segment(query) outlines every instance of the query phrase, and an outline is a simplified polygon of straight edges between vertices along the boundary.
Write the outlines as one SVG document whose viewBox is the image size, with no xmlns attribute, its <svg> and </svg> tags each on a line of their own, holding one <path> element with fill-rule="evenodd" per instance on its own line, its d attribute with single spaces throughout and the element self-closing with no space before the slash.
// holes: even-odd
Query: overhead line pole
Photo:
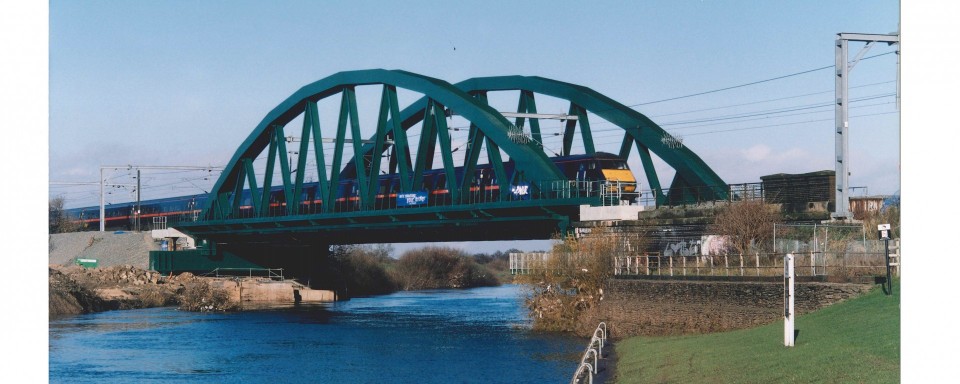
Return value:
<svg viewBox="0 0 960 384">
<path fill-rule="evenodd" d="M 835 207 L 833 217 L 837 219 L 846 219 L 851 217 L 849 209 L 849 131 L 849 109 L 848 78 L 849 72 L 859 61 L 865 52 L 876 42 L 883 42 L 889 45 L 899 44 L 899 31 L 895 34 L 838 33 L 835 46 L 836 58 L 836 80 L 835 87 L 836 97 L 835 162 L 836 169 L 835 178 Z M 848 45 L 849 41 L 862 42 L 868 43 L 856 57 L 853 63 L 848 62 Z M 899 103 L 899 75 L 898 78 L 898 91 L 897 98 Z M 898 75 L 899 73 L 899 49 L 898 51 Z"/>
<path fill-rule="evenodd" d="M 121 169 L 125 168 L 129 170 L 137 169 L 138 173 L 137 204 L 138 209 L 137 213 L 139 218 L 139 208 L 140 194 L 139 187 L 140 183 L 140 169 L 164 170 L 206 170 L 208 171 L 219 170 L 223 171 L 224 167 L 182 166 L 151 166 L 129 165 L 124 165 L 120 166 L 100 166 L 100 211 L 99 216 L 100 232 L 105 232 L 105 203 L 104 188 L 105 184 L 104 173 L 104 169 Z"/>
</svg>

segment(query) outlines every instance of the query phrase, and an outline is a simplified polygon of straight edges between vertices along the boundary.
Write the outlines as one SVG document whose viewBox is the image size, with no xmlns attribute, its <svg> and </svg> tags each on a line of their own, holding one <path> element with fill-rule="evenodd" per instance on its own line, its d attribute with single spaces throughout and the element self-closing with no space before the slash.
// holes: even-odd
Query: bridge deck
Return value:
<svg viewBox="0 0 960 384">
<path fill-rule="evenodd" d="M 280 243 L 291 241 L 333 244 L 390 243 L 414 242 L 546 239 L 566 229 L 571 222 L 578 220 L 580 205 L 596 204 L 596 198 L 585 197 L 549 200 L 516 201 L 506 205 L 498 203 L 379 210 L 239 219 L 204 221 L 178 224 L 177 228 L 192 235 L 220 242 L 243 242 L 255 237 L 257 242 Z"/>
</svg>

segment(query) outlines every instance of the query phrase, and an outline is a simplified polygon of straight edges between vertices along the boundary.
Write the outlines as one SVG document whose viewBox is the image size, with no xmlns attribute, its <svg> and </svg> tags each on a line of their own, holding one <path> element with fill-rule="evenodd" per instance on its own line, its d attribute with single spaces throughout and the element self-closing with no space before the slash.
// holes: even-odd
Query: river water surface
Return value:
<svg viewBox="0 0 960 384">
<path fill-rule="evenodd" d="M 49 382 L 131 383 L 135 382 L 294 383 L 568 383 L 587 340 L 573 337 L 532 333 L 521 302 L 519 288 L 513 284 L 492 288 L 407 292 L 315 306 L 228 313 L 196 313 L 167 308 L 111 311 L 50 320 L 49 329 Z"/>
</svg>

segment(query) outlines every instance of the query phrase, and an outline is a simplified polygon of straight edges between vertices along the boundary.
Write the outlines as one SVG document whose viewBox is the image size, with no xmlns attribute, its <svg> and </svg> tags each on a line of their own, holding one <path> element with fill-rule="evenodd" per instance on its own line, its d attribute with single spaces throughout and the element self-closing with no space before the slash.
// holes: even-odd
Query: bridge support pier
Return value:
<svg viewBox="0 0 960 384">
<path fill-rule="evenodd" d="M 239 242 L 227 242 L 218 246 L 217 252 L 222 255 L 228 254 L 233 255 L 263 268 L 283 268 L 284 279 L 294 279 L 312 289 L 325 289 L 337 291 L 341 290 L 337 282 L 334 263 L 330 254 L 330 244 L 323 242 L 312 241 L 307 243 L 290 242 L 286 243 L 261 243 L 255 244 Z"/>
</svg>

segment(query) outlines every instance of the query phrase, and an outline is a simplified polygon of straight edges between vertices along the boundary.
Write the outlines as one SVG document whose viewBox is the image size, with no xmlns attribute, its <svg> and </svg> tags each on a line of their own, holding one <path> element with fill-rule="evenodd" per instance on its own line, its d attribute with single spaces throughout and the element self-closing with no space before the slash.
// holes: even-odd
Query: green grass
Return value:
<svg viewBox="0 0 960 384">
<path fill-rule="evenodd" d="M 862 297 L 836 304 L 821 310 L 797 317 L 796 328 L 799 332 L 793 348 L 783 346 L 783 322 L 779 321 L 762 327 L 713 334 L 667 337 L 635 337 L 619 341 L 616 345 L 617 361 L 616 374 L 618 383 L 779 383 L 786 382 L 809 383 L 898 383 L 900 379 L 900 310 L 899 281 L 895 279 L 893 296 L 886 296 L 878 287 Z"/>
</svg>

